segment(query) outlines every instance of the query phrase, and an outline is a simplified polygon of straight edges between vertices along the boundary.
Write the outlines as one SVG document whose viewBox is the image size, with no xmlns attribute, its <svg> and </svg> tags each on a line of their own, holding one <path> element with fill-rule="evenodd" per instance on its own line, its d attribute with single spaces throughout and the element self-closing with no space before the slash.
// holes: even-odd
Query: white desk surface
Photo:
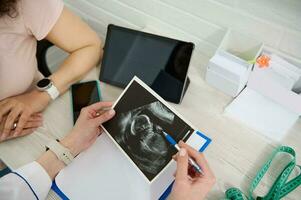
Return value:
<svg viewBox="0 0 301 200">
<path fill-rule="evenodd" d="M 217 178 L 217 183 L 206 199 L 221 199 L 224 195 L 224 191 L 231 186 L 239 187 L 246 193 L 252 179 L 258 170 L 278 144 L 270 141 L 255 131 L 238 122 L 224 116 L 223 113 L 224 108 L 233 100 L 228 96 L 206 84 L 204 79 L 207 60 L 206 58 L 198 59 L 194 55 L 190 68 L 189 75 L 191 83 L 184 98 L 182 103 L 174 106 L 183 116 L 189 120 L 201 131 L 212 138 L 212 142 L 205 154 Z M 50 105 L 44 113 L 44 125 L 33 134 L 25 137 L 5 142 L 0 144 L 0 158 L 10 167 L 14 169 L 34 160 L 45 151 L 45 145 L 49 138 L 61 138 L 72 128 L 72 116 L 70 92 L 66 93 Z M 300 118 L 281 143 L 284 145 L 288 145 L 292 147 L 296 150 L 298 163 L 301 164 L 301 121 Z M 101 82 L 101 87 L 103 99 L 114 101 L 118 97 L 122 90 Z M 257 191 L 262 194 L 267 190 L 278 173 L 276 166 L 270 171 Z M 301 188 L 299 188 L 284 199 L 295 200 L 300 199 L 301 195 Z M 86 79 L 97 79 L 99 69 L 95 69 L 89 74 Z M 48 199 L 58 199 L 54 193 L 50 191 Z"/>
</svg>

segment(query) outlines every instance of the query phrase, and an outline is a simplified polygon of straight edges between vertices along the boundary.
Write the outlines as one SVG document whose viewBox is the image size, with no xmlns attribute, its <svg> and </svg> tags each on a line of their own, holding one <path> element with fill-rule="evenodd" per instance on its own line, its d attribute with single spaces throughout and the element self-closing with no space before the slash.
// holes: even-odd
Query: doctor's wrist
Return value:
<svg viewBox="0 0 301 200">
<path fill-rule="evenodd" d="M 57 158 L 57 156 L 51 151 L 46 151 L 41 157 L 36 160 L 44 169 L 48 174 L 51 180 L 53 180 L 60 171 L 61 170 L 65 167 L 65 164 Z"/>
<path fill-rule="evenodd" d="M 80 153 L 81 151 L 78 144 L 77 143 L 75 138 L 70 134 L 68 135 L 63 139 L 59 142 L 65 147 L 68 148 L 70 152 L 74 157 Z"/>
</svg>

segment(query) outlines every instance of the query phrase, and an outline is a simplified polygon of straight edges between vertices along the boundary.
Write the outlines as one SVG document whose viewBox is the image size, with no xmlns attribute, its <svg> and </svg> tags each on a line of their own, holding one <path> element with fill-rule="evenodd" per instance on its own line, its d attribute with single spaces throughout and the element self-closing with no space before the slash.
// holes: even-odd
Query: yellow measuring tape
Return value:
<svg viewBox="0 0 301 200">
<path fill-rule="evenodd" d="M 271 157 L 263 166 L 259 171 L 253 180 L 251 185 L 249 189 L 248 195 L 243 194 L 238 188 L 231 188 L 226 191 L 226 200 L 278 200 L 282 198 L 288 194 L 301 185 L 301 173 L 297 176 L 289 181 L 288 179 L 294 168 L 297 167 L 301 170 L 301 166 L 296 165 L 296 153 L 291 147 L 283 146 L 278 147 L 273 153 Z M 268 170 L 273 160 L 279 153 L 286 153 L 291 155 L 291 160 L 286 166 L 277 178 L 273 185 L 265 197 L 258 197 L 254 198 L 253 193 L 255 189 L 258 185 L 261 180 Z"/>
</svg>

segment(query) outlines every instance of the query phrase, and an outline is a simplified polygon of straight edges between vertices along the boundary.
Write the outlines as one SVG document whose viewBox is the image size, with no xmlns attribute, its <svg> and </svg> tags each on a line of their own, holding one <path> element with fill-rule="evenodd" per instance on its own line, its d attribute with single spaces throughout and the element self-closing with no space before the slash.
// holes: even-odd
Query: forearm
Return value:
<svg viewBox="0 0 301 200">
<path fill-rule="evenodd" d="M 90 45 L 77 50 L 70 54 L 57 71 L 49 77 L 62 95 L 66 90 L 68 90 L 71 85 L 79 80 L 90 70 L 97 64 L 99 60 L 102 56 L 102 50 L 100 47 L 100 41 L 98 44 L 97 41 L 94 45 Z M 50 96 L 45 92 L 40 92 L 34 89 L 28 93 L 28 97 L 24 97 L 24 95 L 19 95 L 21 96 L 17 98 L 30 99 L 39 99 L 39 103 L 32 105 L 31 109 L 35 112 L 39 112 L 46 108 L 51 100 Z"/>
<path fill-rule="evenodd" d="M 46 37 L 46 39 L 54 44 L 61 49 L 71 54 L 69 56 L 54 74 L 50 77 L 60 92 L 60 93 L 64 93 L 68 89 L 70 85 L 79 80 L 92 68 L 97 64 L 102 54 L 101 41 L 96 32 L 94 31 L 84 22 L 77 16 L 72 13 L 68 8 L 64 7 L 63 11 L 60 16 L 55 25 L 51 30 Z"/>
<path fill-rule="evenodd" d="M 43 154 L 37 161 L 45 170 L 48 174 L 52 181 L 53 180 L 56 176 L 66 165 L 60 160 L 58 158 L 51 150 L 49 150 Z M 80 153 L 79 148 L 80 144 L 79 146 L 72 137 L 71 134 L 69 134 L 59 142 L 62 144 L 62 145 L 70 150 L 71 154 L 75 156 L 76 155 Z"/>
<path fill-rule="evenodd" d="M 65 92 L 70 86 L 71 85 L 76 82 L 83 78 L 83 76 L 87 74 L 87 72 L 91 70 L 99 61 L 102 55 L 102 50 L 100 44 L 101 43 L 96 43 L 96 44 L 84 47 L 73 52 L 67 58 L 55 73 L 53 73 L 50 77 L 53 82 L 60 92 L 61 94 Z"/>
<path fill-rule="evenodd" d="M 64 163 L 58 159 L 56 155 L 52 152 L 50 151 L 48 151 L 44 153 L 37 161 L 45 170 L 48 174 L 51 179 L 51 180 L 55 180 L 54 179 L 59 172 L 59 171 L 65 167 Z"/>
</svg>

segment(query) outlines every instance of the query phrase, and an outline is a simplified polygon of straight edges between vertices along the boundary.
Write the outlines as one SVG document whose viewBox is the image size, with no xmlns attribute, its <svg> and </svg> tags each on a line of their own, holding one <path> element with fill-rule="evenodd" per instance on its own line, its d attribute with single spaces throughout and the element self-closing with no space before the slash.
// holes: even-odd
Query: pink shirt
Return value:
<svg viewBox="0 0 301 200">
<path fill-rule="evenodd" d="M 63 9 L 63 2 L 60 0 L 19 0 L 17 5 L 18 15 L 15 19 L 8 16 L 4 16 L 0 18 L 0 100 L 26 92 L 30 87 L 38 78 L 40 75 L 37 68 L 37 63 L 35 55 L 36 51 L 37 40 L 40 40 L 46 37 L 53 27 L 58 19 Z"/>
</svg>

